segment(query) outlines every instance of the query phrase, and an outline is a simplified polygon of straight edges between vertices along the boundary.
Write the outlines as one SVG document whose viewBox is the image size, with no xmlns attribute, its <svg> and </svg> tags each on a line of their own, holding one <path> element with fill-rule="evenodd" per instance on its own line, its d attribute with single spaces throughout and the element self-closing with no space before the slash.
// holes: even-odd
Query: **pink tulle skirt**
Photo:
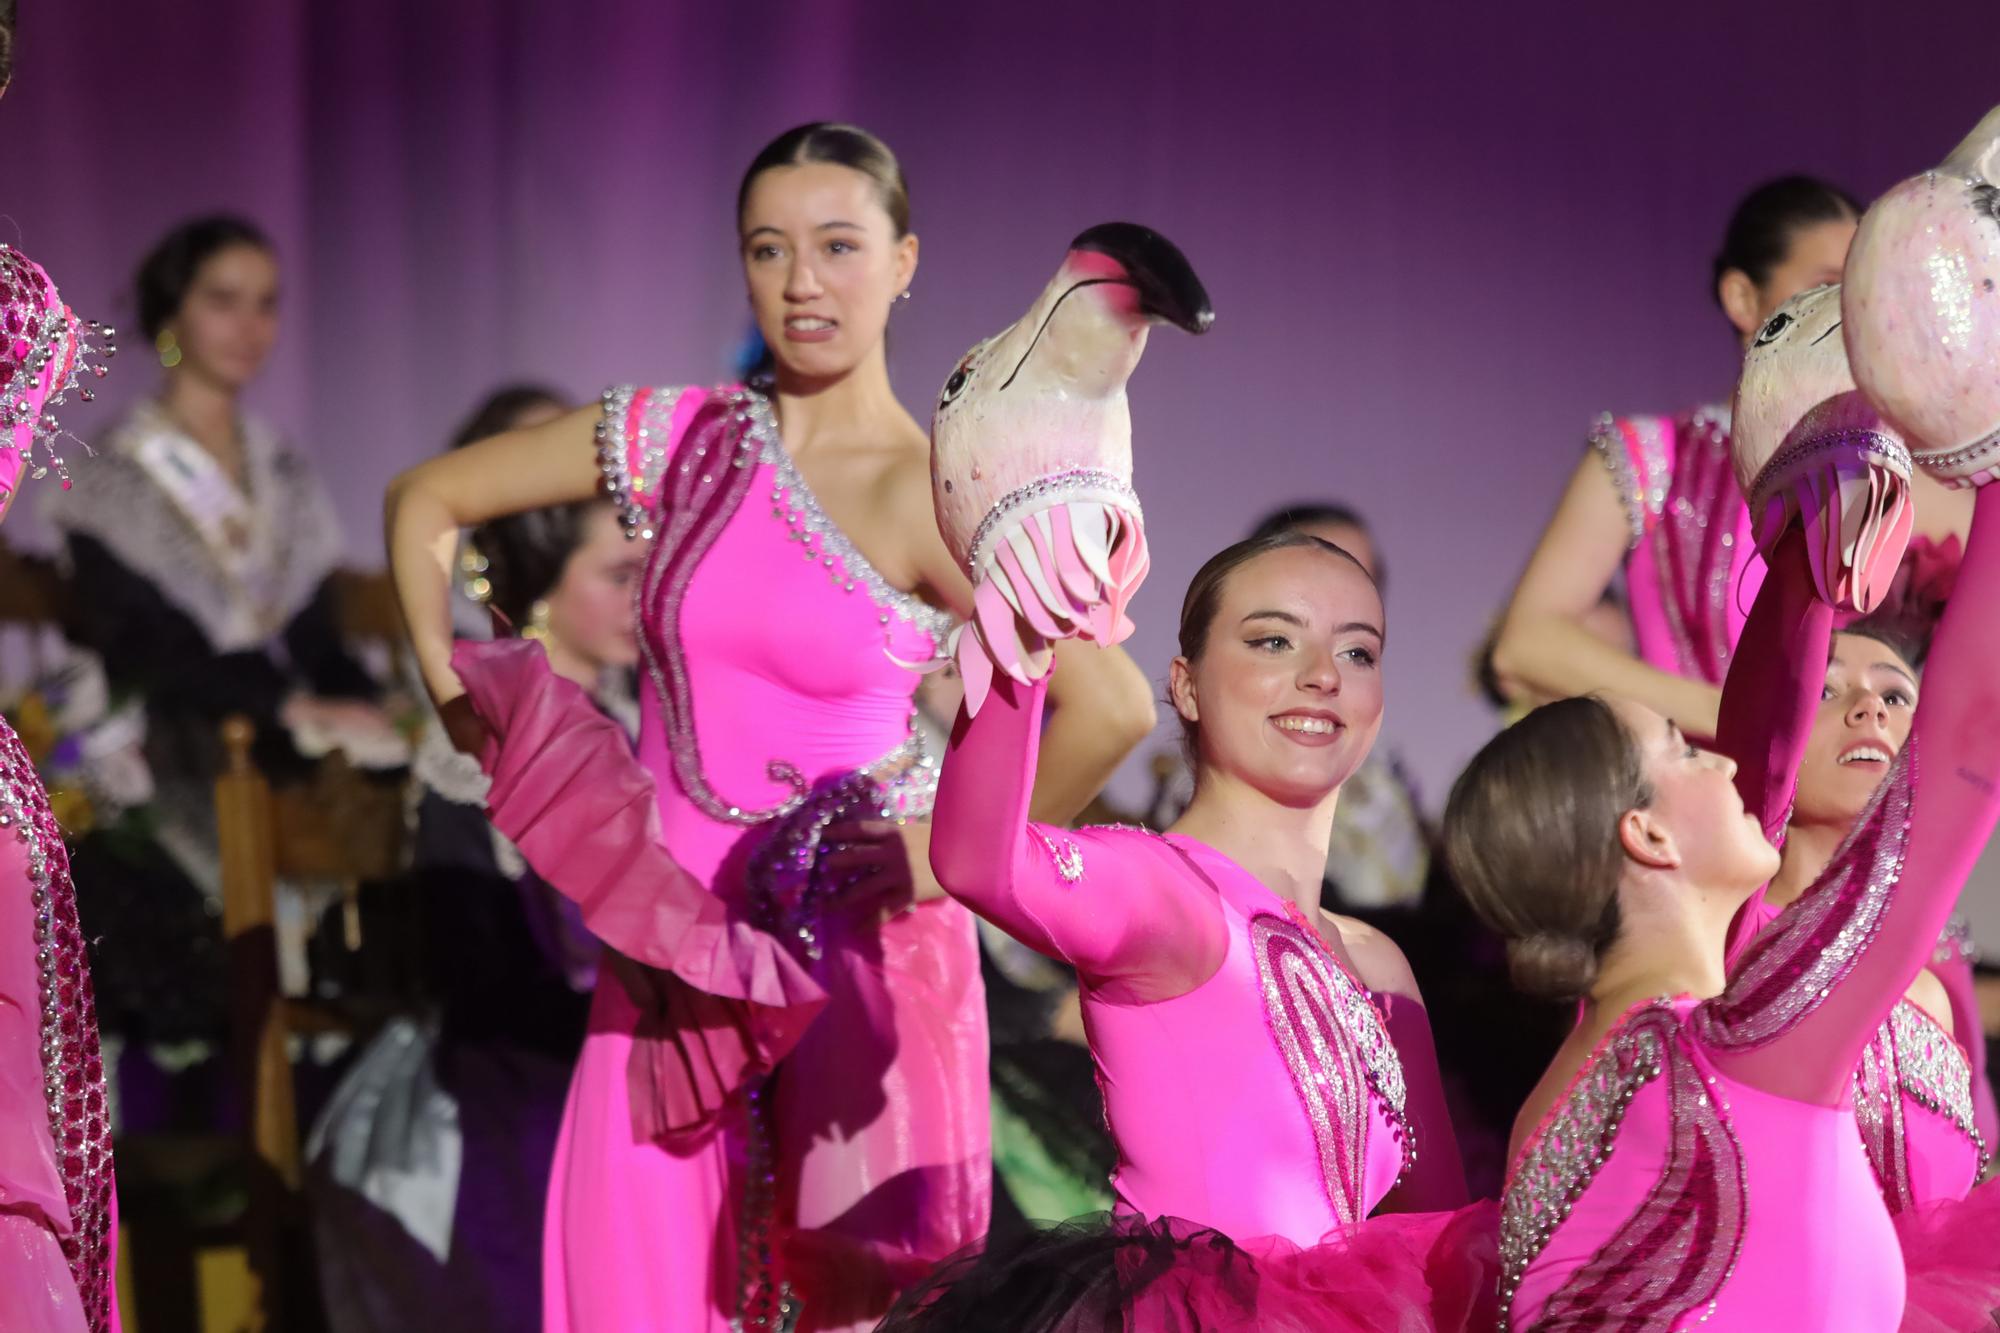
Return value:
<svg viewBox="0 0 2000 1333">
<path fill-rule="evenodd" d="M 1936 1201 L 1898 1215 L 1894 1220 L 1904 1253 L 1907 1276 L 1907 1297 L 1901 1329 L 1905 1333 L 1990 1333 L 2000 1326 L 2000 1178 L 1975 1187 L 1966 1198 Z"/>
</svg>

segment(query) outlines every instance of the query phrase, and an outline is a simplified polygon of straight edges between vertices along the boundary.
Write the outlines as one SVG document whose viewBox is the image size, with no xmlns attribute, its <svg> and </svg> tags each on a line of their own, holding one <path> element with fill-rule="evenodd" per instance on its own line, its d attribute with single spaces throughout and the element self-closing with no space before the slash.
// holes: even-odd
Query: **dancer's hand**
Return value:
<svg viewBox="0 0 2000 1333">
<path fill-rule="evenodd" d="M 929 864 L 930 826 L 927 822 L 900 823 L 887 819 L 857 820 L 829 826 L 822 837 L 832 848 L 821 861 L 826 871 L 849 880 L 841 904 L 857 919 L 878 922 L 945 895 Z"/>
<path fill-rule="evenodd" d="M 437 711 L 448 738 L 456 749 L 477 759 L 483 755 L 489 735 L 488 729 L 472 705 L 469 695 L 462 693 L 438 705 Z"/>
</svg>

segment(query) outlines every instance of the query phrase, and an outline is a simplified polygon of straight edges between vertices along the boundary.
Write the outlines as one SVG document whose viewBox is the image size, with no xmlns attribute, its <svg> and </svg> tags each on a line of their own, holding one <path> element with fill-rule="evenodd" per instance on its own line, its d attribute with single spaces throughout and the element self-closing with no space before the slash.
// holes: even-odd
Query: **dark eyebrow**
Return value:
<svg viewBox="0 0 2000 1333">
<path fill-rule="evenodd" d="M 834 229 L 864 230 L 863 225 L 843 220 L 834 220 L 817 225 L 814 231 L 823 232 Z M 746 242 L 760 233 L 768 232 L 783 239 L 783 232 L 774 226 L 763 225 L 752 229 L 745 233 L 742 239 Z"/>
<path fill-rule="evenodd" d="M 1277 610 L 1259 610 L 1246 615 L 1240 623 L 1263 619 L 1272 619 L 1301 628 L 1307 628 L 1306 622 L 1295 614 Z M 1374 636 L 1380 641 L 1386 638 L 1377 626 L 1366 622 L 1354 621 L 1337 626 L 1336 633 L 1363 632 Z"/>
<path fill-rule="evenodd" d="M 1889 661 L 1879 661 L 1870 665 L 1872 669 L 1879 669 L 1888 671 L 1900 677 L 1910 684 L 1914 689 L 1919 684 L 1912 675 L 1897 664 Z"/>
</svg>

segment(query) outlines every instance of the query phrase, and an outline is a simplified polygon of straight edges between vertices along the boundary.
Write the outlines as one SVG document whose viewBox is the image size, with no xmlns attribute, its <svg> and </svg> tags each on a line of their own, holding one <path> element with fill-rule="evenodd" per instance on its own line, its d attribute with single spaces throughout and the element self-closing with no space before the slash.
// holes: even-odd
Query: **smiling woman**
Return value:
<svg viewBox="0 0 2000 1333">
<path fill-rule="evenodd" d="M 960 717 L 939 789 L 932 861 L 948 891 L 1026 944 L 1077 969 L 1088 1036 L 1118 1153 L 1115 1218 L 1077 1221 L 946 1269 L 885 1322 L 884 1331 L 1083 1328 L 1344 1329 L 1481 1327 L 1480 1213 L 1452 1214 L 1465 1192 L 1422 998 L 1396 944 L 1363 923 L 1320 910 L 1321 879 L 1341 786 L 1365 758 L 1382 720 L 1383 605 L 1371 578 L 1348 552 L 1307 534 L 1286 531 L 1231 546 L 1204 565 L 1187 592 L 1169 690 L 1197 771 L 1193 803 L 1166 835 L 1116 827 L 1066 831 L 1030 821 L 1025 797 L 1037 767 L 1042 691 L 1000 674 L 979 714 Z"/>
</svg>

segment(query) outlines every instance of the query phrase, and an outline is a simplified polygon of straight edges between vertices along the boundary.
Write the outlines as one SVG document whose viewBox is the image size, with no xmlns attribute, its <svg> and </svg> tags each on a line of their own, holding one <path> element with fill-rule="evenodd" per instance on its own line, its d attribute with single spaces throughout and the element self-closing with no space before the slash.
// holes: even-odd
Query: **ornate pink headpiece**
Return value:
<svg viewBox="0 0 2000 1333">
<path fill-rule="evenodd" d="M 2000 107 L 1990 112 L 1939 168 L 1902 181 L 1874 203 L 1863 217 L 1845 266 L 1844 335 L 1858 385 L 1878 410 L 1907 436 L 1917 464 L 1952 485 L 1980 484 L 2000 474 Z"/>
<path fill-rule="evenodd" d="M 953 653 L 965 681 L 967 708 L 976 714 L 996 669 L 1025 684 L 1047 671 L 1046 642 L 1072 636 L 1115 645 L 1132 632 L 1124 610 L 1150 567 L 1140 508 L 1131 484 L 1130 414 L 1124 385 L 1142 355 L 1151 323 L 1166 321 L 1198 334 L 1214 320 L 1207 295 L 1182 253 L 1157 233 L 1131 223 L 1095 226 L 1076 238 L 1056 275 L 1024 317 L 968 352 L 946 381 L 933 418 L 932 488 L 941 534 L 973 580 L 975 615 L 957 634 Z"/>
<path fill-rule="evenodd" d="M 24 465 L 36 479 L 53 469 L 66 488 L 70 481 L 57 445 L 63 433 L 52 412 L 73 392 L 84 402 L 93 397 L 87 382 L 106 373 L 102 361 L 115 353 L 112 330 L 79 320 L 61 300 L 55 286 L 41 266 L 8 245 L 0 242 L 0 494 L 14 491 Z"/>
<path fill-rule="evenodd" d="M 1861 612 L 1872 610 L 1887 591 L 1907 545 L 1914 517 L 1910 494 L 1911 456 L 1899 436 L 1855 389 L 1840 337 L 1840 287 L 1828 284 L 1799 294 L 1780 307 L 1759 331 L 1746 354 L 1732 414 L 1732 452 L 1738 479 L 1750 507 L 1756 541 L 1767 556 L 1794 521 L 1805 526 L 1813 572 L 1819 595 L 1837 606 Z"/>
</svg>

